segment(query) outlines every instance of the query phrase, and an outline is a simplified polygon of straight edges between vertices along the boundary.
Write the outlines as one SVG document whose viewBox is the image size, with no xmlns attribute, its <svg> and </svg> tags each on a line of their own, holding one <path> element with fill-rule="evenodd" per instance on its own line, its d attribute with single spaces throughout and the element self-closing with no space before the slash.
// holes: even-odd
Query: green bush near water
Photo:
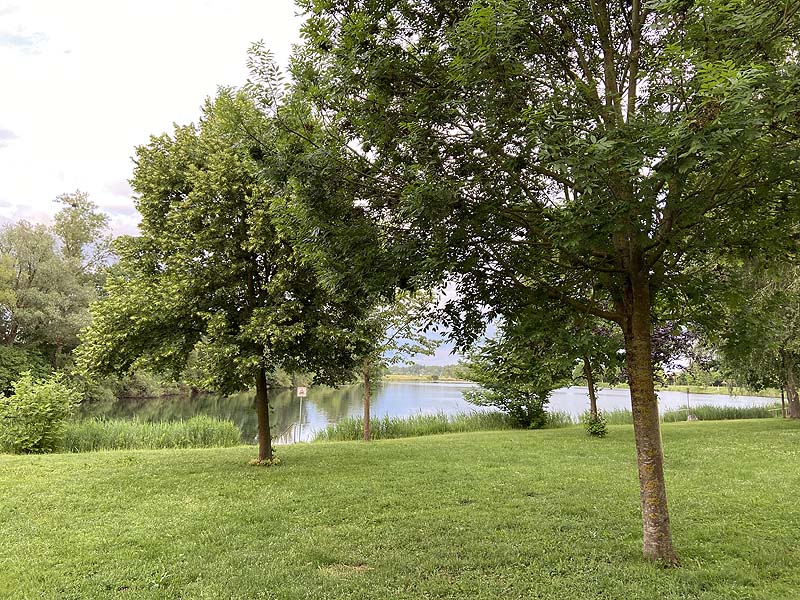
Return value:
<svg viewBox="0 0 800 600">
<path fill-rule="evenodd" d="M 66 419 L 72 414 L 80 399 L 80 394 L 66 383 L 60 374 L 47 379 L 35 379 L 29 370 L 21 376 L 13 385 L 14 393 L 8 397 L 0 397 L 0 451 L 16 453 L 42 453 L 53 452 L 61 446 Z"/>
<path fill-rule="evenodd" d="M 240 444 L 240 429 L 231 421 L 218 419 L 202 415 L 183 421 L 149 423 L 132 420 L 114 420 L 90 419 L 67 424 L 64 433 L 63 449 L 69 452 L 87 452 L 99 450 L 136 449 L 200 448 L 209 447 L 232 447 Z"/>
</svg>

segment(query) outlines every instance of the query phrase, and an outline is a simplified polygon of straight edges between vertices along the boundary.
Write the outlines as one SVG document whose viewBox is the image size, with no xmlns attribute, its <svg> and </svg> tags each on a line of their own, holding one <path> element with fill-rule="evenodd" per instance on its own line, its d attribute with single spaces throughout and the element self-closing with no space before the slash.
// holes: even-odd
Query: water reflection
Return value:
<svg viewBox="0 0 800 600">
<path fill-rule="evenodd" d="M 242 393 L 230 396 L 206 395 L 149 399 L 121 399 L 111 404 L 89 404 L 81 408 L 81 415 L 120 419 L 136 418 L 143 421 L 169 421 L 185 419 L 201 414 L 232 420 L 242 429 L 242 442 L 253 443 L 257 432 L 257 421 L 253 393 Z M 318 430 L 345 417 L 360 415 L 362 411 L 362 385 L 351 385 L 338 388 L 317 387 L 308 389 L 308 397 L 302 400 L 296 397 L 293 390 L 272 390 L 270 394 L 270 414 L 272 434 L 278 444 L 310 440 Z M 372 400 L 372 417 L 443 413 L 450 414 L 474 411 L 479 409 L 464 401 L 461 393 L 474 385 L 467 383 L 449 383 L 400 382 L 384 384 L 376 391 Z M 588 403 L 587 388 L 573 387 L 557 390 L 552 396 L 549 409 L 567 412 L 576 417 L 586 410 Z M 746 406 L 773 404 L 775 399 L 744 396 L 710 395 L 693 394 L 688 397 L 690 405 L 707 404 Z M 597 404 L 602 411 L 630 407 L 628 389 L 600 390 Z M 684 407 L 687 402 L 687 394 L 683 392 L 659 392 L 661 411 Z"/>
</svg>

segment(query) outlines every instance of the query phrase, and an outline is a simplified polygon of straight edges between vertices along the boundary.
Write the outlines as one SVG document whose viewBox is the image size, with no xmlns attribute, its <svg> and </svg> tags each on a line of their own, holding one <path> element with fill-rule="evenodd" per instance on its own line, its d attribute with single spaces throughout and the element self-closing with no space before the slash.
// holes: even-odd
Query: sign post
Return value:
<svg viewBox="0 0 800 600">
<path fill-rule="evenodd" d="M 297 386 L 297 397 L 300 398 L 300 405 L 298 421 L 298 438 L 302 438 L 302 418 L 303 398 L 307 397 L 307 387 L 301 386 Z M 296 440 L 301 442 L 301 439 Z"/>
</svg>

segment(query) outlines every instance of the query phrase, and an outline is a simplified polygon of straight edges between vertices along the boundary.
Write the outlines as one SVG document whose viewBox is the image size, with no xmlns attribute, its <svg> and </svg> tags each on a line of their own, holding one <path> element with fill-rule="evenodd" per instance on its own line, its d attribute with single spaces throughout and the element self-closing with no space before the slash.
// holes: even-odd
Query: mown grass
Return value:
<svg viewBox="0 0 800 600">
<path fill-rule="evenodd" d="M 800 517 L 793 501 L 800 486 L 800 423 L 766 420 L 664 424 L 663 435 L 674 539 L 684 566 L 670 570 L 642 561 L 639 498 L 632 427 L 613 427 L 605 440 L 589 439 L 580 428 L 459 434 L 372 442 L 300 444 L 278 450 L 284 465 L 272 468 L 248 467 L 253 448 L 99 452 L 86 454 L 0 457 L 0 597 L 13 599 L 174 598 L 276 599 L 415 598 L 473 598 L 730 600 L 797 598 L 800 587 Z"/>
<path fill-rule="evenodd" d="M 426 415 L 421 414 L 404 417 L 387 416 L 370 419 L 370 430 L 372 439 L 393 439 L 440 434 L 511 429 L 514 425 L 507 415 L 497 412 L 472 412 L 452 415 L 441 413 Z M 328 426 L 315 434 L 314 441 L 353 441 L 363 439 L 364 434 L 363 419 L 359 417 L 348 417 Z"/>
<path fill-rule="evenodd" d="M 69 452 L 86 452 L 100 450 L 227 447 L 239 445 L 240 441 L 240 429 L 231 421 L 201 415 L 186 420 L 166 422 L 142 422 L 135 420 L 119 420 L 89 419 L 67 423 L 62 444 L 63 450 Z"/>
</svg>

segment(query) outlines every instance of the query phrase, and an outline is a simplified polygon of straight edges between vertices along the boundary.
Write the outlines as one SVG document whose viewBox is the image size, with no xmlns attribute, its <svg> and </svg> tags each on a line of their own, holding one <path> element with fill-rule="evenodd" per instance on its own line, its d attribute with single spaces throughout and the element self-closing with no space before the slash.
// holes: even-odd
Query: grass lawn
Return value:
<svg viewBox="0 0 800 600">
<path fill-rule="evenodd" d="M 632 428 L 614 426 L 605 440 L 588 439 L 580 428 L 457 434 L 373 442 L 316 443 L 279 449 L 284 464 L 275 468 L 249 467 L 253 448 L 103 452 L 32 457 L 0 456 L 0 598 L 440 598 L 755 599 L 800 598 L 800 468 L 800 424 L 777 420 L 676 423 L 663 425 L 674 538 L 684 566 L 668 571 L 640 559 L 641 530 Z"/>
</svg>

